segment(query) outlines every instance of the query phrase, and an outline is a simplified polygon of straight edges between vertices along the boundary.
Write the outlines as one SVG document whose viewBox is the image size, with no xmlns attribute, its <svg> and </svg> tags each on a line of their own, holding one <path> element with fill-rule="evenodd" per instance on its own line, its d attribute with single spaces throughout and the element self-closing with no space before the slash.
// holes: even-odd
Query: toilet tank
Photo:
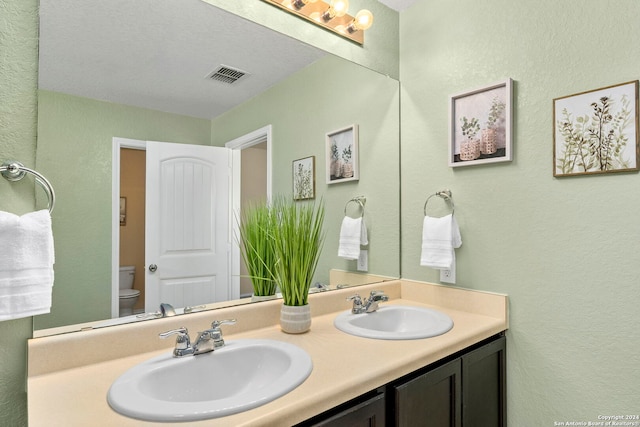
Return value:
<svg viewBox="0 0 640 427">
<path fill-rule="evenodd" d="M 134 281 L 135 273 L 135 266 L 120 266 L 119 271 L 119 289 L 132 289 Z"/>
</svg>

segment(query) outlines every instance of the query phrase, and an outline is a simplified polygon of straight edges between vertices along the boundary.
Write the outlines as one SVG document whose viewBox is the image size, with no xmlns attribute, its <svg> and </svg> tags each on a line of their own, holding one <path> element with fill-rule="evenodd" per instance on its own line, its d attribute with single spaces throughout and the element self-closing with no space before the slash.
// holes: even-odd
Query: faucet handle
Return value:
<svg viewBox="0 0 640 427">
<path fill-rule="evenodd" d="M 384 295 L 384 291 L 378 290 L 374 290 L 370 292 L 370 297 L 379 296 L 380 296 Z"/>
<path fill-rule="evenodd" d="M 362 313 L 363 308 L 364 304 L 362 299 L 359 294 L 355 294 L 345 299 L 348 301 L 353 301 L 353 304 L 351 312 L 354 314 L 358 314 Z"/>
<path fill-rule="evenodd" d="M 174 351 L 173 353 L 174 357 L 181 357 L 186 355 L 193 354 L 193 349 L 191 345 L 190 338 L 186 327 L 182 327 L 180 328 L 164 332 L 159 334 L 160 339 L 165 339 L 173 335 L 177 335 L 176 340 Z"/>
<path fill-rule="evenodd" d="M 213 344 L 214 350 L 224 346 L 225 344 L 220 327 L 222 325 L 227 324 L 231 325 L 236 323 L 236 319 L 227 319 L 223 320 L 214 320 L 211 325 L 211 331 L 210 329 L 211 339 L 213 340 Z"/>
<path fill-rule="evenodd" d="M 357 293 L 345 299 L 348 301 L 353 301 L 355 306 L 355 304 L 362 304 L 362 300 L 359 294 L 357 294 Z"/>
<path fill-rule="evenodd" d="M 214 320 L 211 325 L 212 329 L 219 329 L 221 325 L 227 324 L 232 325 L 236 323 L 236 319 L 227 319 L 223 320 Z"/>
</svg>

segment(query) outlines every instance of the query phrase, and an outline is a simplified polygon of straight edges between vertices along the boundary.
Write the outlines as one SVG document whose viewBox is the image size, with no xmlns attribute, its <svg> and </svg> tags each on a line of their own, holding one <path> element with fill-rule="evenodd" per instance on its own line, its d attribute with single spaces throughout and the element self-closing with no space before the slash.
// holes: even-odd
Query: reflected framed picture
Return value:
<svg viewBox="0 0 640 427">
<path fill-rule="evenodd" d="M 125 226 L 126 224 L 126 197 L 120 197 L 119 214 L 120 222 L 120 226 Z"/>
<path fill-rule="evenodd" d="M 358 125 L 354 124 L 326 134 L 326 170 L 327 184 L 333 184 L 342 182 L 355 181 L 359 180 L 358 143 Z"/>
<path fill-rule="evenodd" d="M 631 172 L 639 170 L 638 108 L 638 80 L 553 99 L 554 145 L 554 177 L 597 174 L 616 172 Z"/>
<path fill-rule="evenodd" d="M 499 162 L 507 162 L 512 160 L 512 78 L 501 82 L 455 95 L 450 97 L 450 139 L 448 164 L 452 167 L 466 166 Z"/>
<path fill-rule="evenodd" d="M 293 175 L 293 196 L 294 200 L 306 200 L 315 198 L 315 156 L 311 156 L 302 159 L 294 160 L 292 169 Z"/>
</svg>

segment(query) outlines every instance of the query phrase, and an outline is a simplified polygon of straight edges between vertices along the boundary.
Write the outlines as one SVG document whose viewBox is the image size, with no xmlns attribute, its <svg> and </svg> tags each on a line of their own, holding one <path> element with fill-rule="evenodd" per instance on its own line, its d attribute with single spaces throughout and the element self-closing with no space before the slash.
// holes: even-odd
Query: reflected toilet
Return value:
<svg viewBox="0 0 640 427">
<path fill-rule="evenodd" d="M 133 314 L 133 308 L 137 302 L 141 291 L 133 289 L 133 285 L 135 276 L 135 266 L 121 266 L 119 270 L 119 316 L 121 317 L 131 315 Z"/>
</svg>

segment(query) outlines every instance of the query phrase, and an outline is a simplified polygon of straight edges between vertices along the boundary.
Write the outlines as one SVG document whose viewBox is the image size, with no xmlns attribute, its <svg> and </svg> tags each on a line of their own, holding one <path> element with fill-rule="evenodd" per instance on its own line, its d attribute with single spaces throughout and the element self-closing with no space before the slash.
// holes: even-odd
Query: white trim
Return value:
<svg viewBox="0 0 640 427">
<path fill-rule="evenodd" d="M 267 200 L 270 201 L 272 196 L 272 125 L 268 125 L 226 143 L 225 147 L 238 151 L 258 144 L 264 142 L 267 144 L 267 184 L 266 188 L 267 196 Z M 238 174 L 238 186 L 239 184 L 239 171 Z M 234 175 L 236 174 L 236 170 L 234 168 Z"/>
<path fill-rule="evenodd" d="M 231 223 L 230 229 L 233 230 L 232 239 L 239 235 L 238 224 L 235 218 L 235 214 L 240 212 L 241 206 L 241 150 L 265 142 L 267 147 L 267 177 L 266 190 L 267 202 L 271 201 L 272 197 L 272 125 L 268 125 L 230 141 L 225 144 L 226 147 L 232 150 L 232 171 L 231 204 L 232 212 L 230 217 Z M 232 284 L 232 289 L 236 289 L 239 293 L 240 285 L 240 244 L 231 244 L 231 267 L 230 276 Z"/>
<path fill-rule="evenodd" d="M 112 256 L 111 281 L 112 288 L 111 309 L 111 314 L 112 318 L 119 318 L 119 254 L 120 234 L 119 211 L 120 187 L 120 148 L 126 148 L 142 150 L 146 150 L 146 141 L 136 140 L 116 137 L 112 137 L 112 205 L 111 220 L 112 230 L 112 248 L 111 252 Z"/>
</svg>

